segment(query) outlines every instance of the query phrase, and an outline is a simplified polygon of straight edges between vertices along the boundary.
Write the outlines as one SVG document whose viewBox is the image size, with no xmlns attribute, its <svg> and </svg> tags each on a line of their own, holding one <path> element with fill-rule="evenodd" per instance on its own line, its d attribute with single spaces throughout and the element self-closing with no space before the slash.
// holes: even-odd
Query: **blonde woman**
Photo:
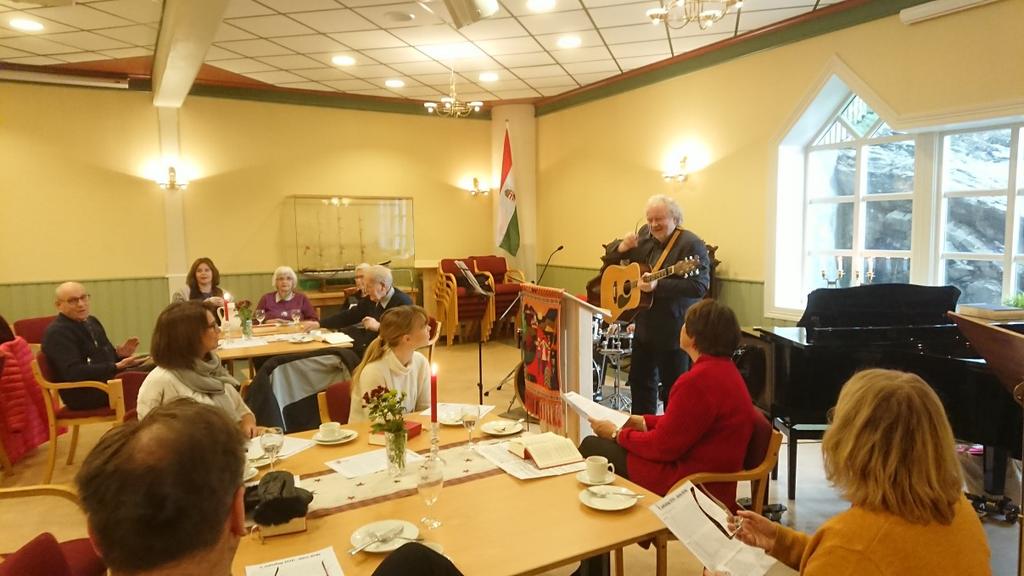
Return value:
<svg viewBox="0 0 1024 576">
<path fill-rule="evenodd" d="M 415 350 L 429 343 L 430 331 L 427 315 L 423 308 L 415 305 L 404 305 L 387 310 L 381 317 L 378 337 L 369 345 L 360 364 L 354 372 L 349 423 L 368 420 L 362 405 L 362 398 L 364 394 L 380 386 L 405 393 L 404 405 L 407 412 L 420 411 L 430 407 L 430 368 L 426 357 Z"/>
<path fill-rule="evenodd" d="M 990 553 L 980 522 L 962 492 L 961 470 L 955 455 L 954 438 L 941 403 L 932 389 L 916 375 L 892 370 L 871 369 L 856 374 L 844 385 L 835 408 L 834 421 L 822 441 L 826 476 L 852 504 L 849 510 L 829 520 L 812 537 L 774 523 L 756 514 L 742 511 L 730 523 L 739 524 L 738 539 L 764 550 L 803 575 L 918 575 L 955 574 L 962 576 L 991 574 L 989 562 Z"/>
</svg>

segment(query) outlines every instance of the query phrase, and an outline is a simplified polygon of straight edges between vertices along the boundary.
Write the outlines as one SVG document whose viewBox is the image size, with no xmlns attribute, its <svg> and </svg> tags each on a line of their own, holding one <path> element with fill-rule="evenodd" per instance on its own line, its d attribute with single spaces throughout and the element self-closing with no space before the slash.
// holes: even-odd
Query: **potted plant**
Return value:
<svg viewBox="0 0 1024 576">
<path fill-rule="evenodd" d="M 405 427 L 403 402 L 405 393 L 388 389 L 383 386 L 379 386 L 364 394 L 362 398 L 363 404 L 372 423 L 371 428 L 373 432 L 383 432 L 385 437 L 385 449 L 387 456 L 389 474 L 393 477 L 401 475 L 404 471 L 406 462 L 405 458 L 407 438 L 407 432 Z"/>
</svg>

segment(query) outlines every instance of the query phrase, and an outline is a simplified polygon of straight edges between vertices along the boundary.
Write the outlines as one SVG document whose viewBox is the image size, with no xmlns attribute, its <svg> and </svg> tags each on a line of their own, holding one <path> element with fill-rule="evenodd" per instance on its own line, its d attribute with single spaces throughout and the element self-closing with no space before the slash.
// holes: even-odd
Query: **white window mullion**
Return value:
<svg viewBox="0 0 1024 576">
<path fill-rule="evenodd" d="M 1006 233 L 1003 283 L 1003 298 L 1005 299 L 1014 295 L 1020 288 L 1016 286 L 1016 268 L 1014 262 L 1018 249 L 1018 220 L 1016 208 L 1017 200 L 1018 177 L 1020 172 L 1020 128 L 1018 127 L 1011 132 L 1010 153 L 1010 169 L 1008 174 Z"/>
</svg>

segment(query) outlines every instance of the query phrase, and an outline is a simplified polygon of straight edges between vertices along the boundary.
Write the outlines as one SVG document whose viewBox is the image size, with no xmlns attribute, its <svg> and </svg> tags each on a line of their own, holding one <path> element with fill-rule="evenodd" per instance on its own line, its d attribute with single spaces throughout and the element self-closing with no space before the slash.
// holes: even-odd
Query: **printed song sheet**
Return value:
<svg viewBox="0 0 1024 576">
<path fill-rule="evenodd" d="M 578 462 L 544 469 L 540 469 L 531 461 L 522 459 L 508 450 L 508 441 L 496 444 L 478 445 L 477 449 L 480 454 L 507 473 L 518 479 L 523 480 L 555 476 L 582 471 L 586 466 L 585 462 Z"/>
<path fill-rule="evenodd" d="M 610 421 L 617 427 L 622 427 L 629 419 L 630 414 L 618 411 L 599 404 L 582 396 L 575 392 L 572 391 L 561 394 L 570 407 L 583 416 L 600 420 L 606 420 Z"/>
<path fill-rule="evenodd" d="M 245 576 L 303 576 L 323 574 L 327 576 L 345 576 L 332 546 L 311 553 L 273 561 L 262 564 L 247 566 Z"/>
</svg>

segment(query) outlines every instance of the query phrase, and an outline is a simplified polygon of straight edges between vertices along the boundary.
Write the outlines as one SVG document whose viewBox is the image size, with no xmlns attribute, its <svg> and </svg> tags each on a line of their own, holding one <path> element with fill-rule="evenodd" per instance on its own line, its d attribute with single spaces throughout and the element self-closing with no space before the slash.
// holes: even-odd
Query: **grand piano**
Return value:
<svg viewBox="0 0 1024 576">
<path fill-rule="evenodd" d="M 938 392 L 958 440 L 985 446 L 985 492 L 1002 495 L 1007 455 L 1021 458 L 1022 411 L 945 313 L 954 309 L 960 293 L 956 287 L 933 287 L 899 284 L 880 284 L 841 289 L 819 289 L 809 294 L 807 309 L 797 327 L 758 328 L 758 338 L 766 351 L 764 379 L 751 384 L 753 400 L 788 437 L 788 497 L 795 500 L 796 468 L 796 441 L 801 438 L 820 438 L 826 427 L 826 412 L 836 403 L 841 386 L 854 372 L 872 367 L 897 369 L 917 373 Z M 1024 324 L 1004 324 L 1006 328 L 1024 334 Z"/>
</svg>

